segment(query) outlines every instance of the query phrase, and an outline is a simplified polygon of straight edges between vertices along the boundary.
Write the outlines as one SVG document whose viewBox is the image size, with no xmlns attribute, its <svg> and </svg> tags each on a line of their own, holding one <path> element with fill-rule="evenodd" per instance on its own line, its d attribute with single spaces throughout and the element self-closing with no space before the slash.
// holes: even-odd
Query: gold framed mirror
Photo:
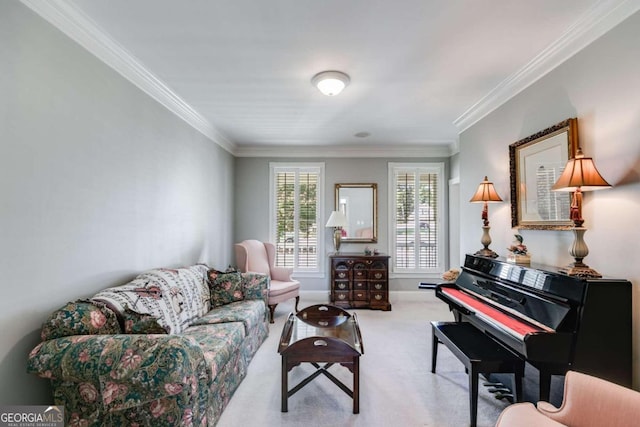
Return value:
<svg viewBox="0 0 640 427">
<path fill-rule="evenodd" d="M 578 131 L 576 118 L 571 118 L 514 143 L 509 146 L 511 195 L 512 227 L 523 229 L 557 230 L 570 229 L 574 223 L 570 220 L 570 193 L 550 191 L 552 187 L 559 177 L 569 159 L 574 157 L 578 146 Z"/>
<path fill-rule="evenodd" d="M 347 220 L 347 226 L 343 228 L 342 242 L 357 243 L 377 243 L 377 184 L 373 183 L 340 183 L 335 185 L 335 210 L 341 211 L 345 216 Z"/>
</svg>

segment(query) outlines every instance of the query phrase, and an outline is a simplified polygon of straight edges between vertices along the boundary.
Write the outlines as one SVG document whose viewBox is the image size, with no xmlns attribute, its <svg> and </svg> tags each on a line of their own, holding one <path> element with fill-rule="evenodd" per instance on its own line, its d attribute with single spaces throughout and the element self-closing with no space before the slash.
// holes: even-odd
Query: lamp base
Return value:
<svg viewBox="0 0 640 427">
<path fill-rule="evenodd" d="M 595 270 L 591 268 L 587 265 L 581 262 L 575 262 L 567 266 L 559 269 L 560 272 L 570 276 L 574 276 L 582 278 L 600 278 L 603 276 Z"/>
<path fill-rule="evenodd" d="M 490 227 L 487 225 L 482 226 L 483 234 L 481 240 L 482 245 L 483 244 L 484 248 L 476 252 L 475 255 L 487 257 L 494 258 L 498 257 L 498 254 L 488 248 L 492 241 L 489 233 Z"/>
<path fill-rule="evenodd" d="M 490 249 L 488 248 L 483 248 L 475 253 L 474 255 L 483 256 L 485 257 L 496 258 L 498 257 L 498 254 Z"/>
<path fill-rule="evenodd" d="M 341 242 L 342 232 L 340 228 L 337 228 L 334 230 L 333 239 L 335 251 L 336 254 L 339 253 Z"/>
<path fill-rule="evenodd" d="M 583 263 L 583 259 L 588 255 L 589 251 L 584 239 L 584 235 L 587 229 L 583 227 L 574 227 L 572 230 L 574 234 L 574 241 L 569 251 L 570 255 L 574 258 L 575 262 L 566 267 L 560 269 L 561 272 L 570 276 L 575 276 L 585 278 L 601 278 L 602 275 L 585 264 Z"/>
</svg>

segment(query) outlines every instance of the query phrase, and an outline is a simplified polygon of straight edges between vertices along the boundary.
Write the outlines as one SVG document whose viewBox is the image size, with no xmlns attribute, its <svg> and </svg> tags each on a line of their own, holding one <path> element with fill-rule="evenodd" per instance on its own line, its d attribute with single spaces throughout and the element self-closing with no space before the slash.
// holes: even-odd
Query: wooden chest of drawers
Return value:
<svg viewBox="0 0 640 427">
<path fill-rule="evenodd" d="M 346 308 L 365 308 L 378 309 L 388 311 L 392 309 L 389 300 L 388 275 L 388 265 L 389 255 L 367 255 L 355 253 L 339 253 L 330 256 L 331 281 L 330 286 L 331 294 L 330 298 L 332 304 Z"/>
</svg>

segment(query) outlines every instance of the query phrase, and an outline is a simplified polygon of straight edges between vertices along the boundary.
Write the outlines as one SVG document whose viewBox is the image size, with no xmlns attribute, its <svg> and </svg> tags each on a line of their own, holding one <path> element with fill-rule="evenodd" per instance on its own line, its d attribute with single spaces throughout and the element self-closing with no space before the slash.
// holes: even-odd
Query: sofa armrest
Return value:
<svg viewBox="0 0 640 427">
<path fill-rule="evenodd" d="M 152 412 L 163 420 L 180 419 L 186 415 L 196 420 L 206 416 L 209 375 L 202 350 L 193 338 L 180 335 L 86 335 L 65 337 L 41 342 L 30 354 L 26 371 L 52 380 L 56 404 L 65 404 L 65 415 L 88 421 L 98 419 L 114 422 L 143 418 Z"/>
</svg>

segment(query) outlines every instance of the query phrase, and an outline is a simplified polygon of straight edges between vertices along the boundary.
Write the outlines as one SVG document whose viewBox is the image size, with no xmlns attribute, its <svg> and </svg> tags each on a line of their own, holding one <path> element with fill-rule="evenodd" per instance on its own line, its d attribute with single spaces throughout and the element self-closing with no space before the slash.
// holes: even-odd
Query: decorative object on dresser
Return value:
<svg viewBox="0 0 640 427">
<path fill-rule="evenodd" d="M 481 217 L 483 221 L 483 234 L 480 242 L 483 244 L 484 248 L 476 252 L 476 255 L 486 256 L 494 258 L 498 256 L 497 254 L 488 247 L 491 243 L 491 239 L 489 233 L 490 227 L 488 217 L 488 203 L 502 202 L 502 200 L 496 191 L 492 182 L 489 182 L 487 176 L 485 176 L 483 181 L 479 186 L 476 192 L 470 200 L 473 203 L 483 203 L 483 209 Z"/>
<path fill-rule="evenodd" d="M 330 286 L 331 292 L 330 299 L 332 304 L 345 308 L 368 308 L 388 311 L 392 309 L 389 300 L 388 275 L 388 264 L 389 256 L 381 254 L 375 255 L 365 255 L 357 253 L 330 254 L 331 282 Z"/>
<path fill-rule="evenodd" d="M 333 211 L 330 216 L 326 224 L 326 228 L 333 228 L 333 240 L 335 252 L 339 252 L 341 244 L 343 229 L 347 224 L 346 218 L 342 212 L 338 211 Z"/>
<path fill-rule="evenodd" d="M 570 210 L 570 217 L 574 224 L 572 230 L 574 234 L 574 242 L 569 252 L 576 261 L 562 270 L 565 273 L 573 276 L 590 277 L 598 278 L 603 276 L 599 273 L 583 263 L 583 259 L 589 254 L 588 248 L 583 238 L 586 228 L 582 226 L 584 222 L 582 215 L 582 191 L 589 191 L 610 188 L 611 186 L 599 173 L 594 163 L 592 158 L 583 156 L 582 149 L 578 148 L 575 158 L 570 159 L 567 163 L 562 174 L 552 188 L 555 191 L 573 192 Z"/>
<path fill-rule="evenodd" d="M 524 229 L 555 230 L 569 230 L 572 225 L 569 214 L 570 199 L 567 195 L 560 193 L 554 193 L 551 189 L 552 185 L 561 174 L 564 166 L 569 159 L 573 158 L 578 146 L 578 136 L 577 119 L 571 118 L 514 143 L 509 146 L 510 166 L 511 214 L 513 228 Z"/>
</svg>

